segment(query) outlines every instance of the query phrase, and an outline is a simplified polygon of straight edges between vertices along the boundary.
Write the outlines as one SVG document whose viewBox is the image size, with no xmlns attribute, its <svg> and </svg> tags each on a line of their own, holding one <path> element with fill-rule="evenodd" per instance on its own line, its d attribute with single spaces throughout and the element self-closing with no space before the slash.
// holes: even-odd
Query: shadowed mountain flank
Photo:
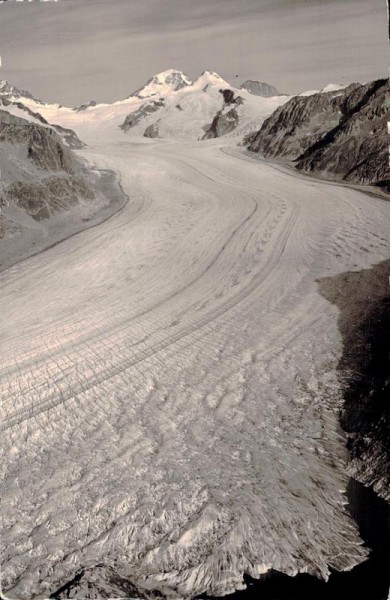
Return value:
<svg viewBox="0 0 390 600">
<path fill-rule="evenodd" d="M 374 184 L 388 189 L 390 177 L 389 173 L 387 127 L 387 115 L 389 100 L 389 83 L 386 78 L 364 84 L 352 84 L 343 90 L 337 90 L 305 96 L 296 96 L 280 107 L 266 120 L 260 130 L 246 138 L 249 150 L 270 158 L 281 158 L 294 161 L 296 168 L 303 171 L 359 184 Z"/>
</svg>

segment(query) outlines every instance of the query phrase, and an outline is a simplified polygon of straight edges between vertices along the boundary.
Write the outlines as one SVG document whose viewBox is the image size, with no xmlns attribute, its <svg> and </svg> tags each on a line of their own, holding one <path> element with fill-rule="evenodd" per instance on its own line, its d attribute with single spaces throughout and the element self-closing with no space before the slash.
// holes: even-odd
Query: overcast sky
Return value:
<svg viewBox="0 0 390 600">
<path fill-rule="evenodd" d="M 295 93 L 310 89 L 318 89 L 330 82 L 340 83 L 361 82 L 387 75 L 388 54 L 387 43 L 387 13 L 385 0 L 59 0 L 55 2 L 18 2 L 10 0 L 0 4 L 0 54 L 2 58 L 1 77 L 43 99 L 73 105 L 92 99 L 107 101 L 122 99 L 141 86 L 153 74 L 172 67 L 182 70 L 194 78 L 206 69 L 216 71 L 235 86 L 248 78 L 262 80 L 277 86 L 282 92 Z"/>
</svg>

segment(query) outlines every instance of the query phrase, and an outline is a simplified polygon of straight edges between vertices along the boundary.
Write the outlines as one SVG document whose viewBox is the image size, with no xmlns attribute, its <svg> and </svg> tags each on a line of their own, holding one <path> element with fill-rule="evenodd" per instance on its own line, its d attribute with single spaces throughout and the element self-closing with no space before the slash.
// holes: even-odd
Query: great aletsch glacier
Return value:
<svg viewBox="0 0 390 600">
<path fill-rule="evenodd" d="M 247 157 L 239 149 L 236 135 L 198 143 L 198 131 L 215 110 L 213 91 L 202 116 L 201 95 L 206 85 L 216 86 L 215 98 L 221 103 L 214 74 L 203 74 L 203 80 L 172 90 L 164 88 L 167 139 L 146 140 L 141 131 L 126 135 L 118 128 L 127 114 L 144 100 L 139 95 L 111 105 L 97 105 L 80 112 L 56 105 L 38 105 L 46 120 L 73 129 L 89 146 L 77 152 L 96 167 L 117 171 L 129 200 L 124 208 L 101 225 L 87 230 L 1 273 L 0 311 L 3 331 L 1 358 L 3 516 L 3 588 L 9 598 L 22 599 L 49 596 L 81 572 L 78 597 L 83 599 L 88 589 L 116 590 L 110 574 L 131 582 L 141 592 L 156 590 L 171 598 L 192 597 L 200 593 L 225 594 L 243 587 L 243 573 L 257 577 L 272 568 L 290 574 L 306 572 L 326 578 L 330 568 L 349 569 L 366 557 L 356 526 L 346 512 L 345 438 L 337 423 L 342 394 L 336 368 L 341 349 L 336 309 L 319 294 L 316 281 L 322 277 L 370 266 L 388 256 L 389 203 L 347 187 L 313 180 Z M 284 99 L 252 97 L 243 89 L 236 92 L 247 95 L 250 108 L 243 116 L 242 129 L 249 127 L 254 114 L 266 116 Z M 198 122 L 188 122 L 189 138 L 183 140 L 183 112 L 174 106 L 191 102 Z M 35 100 L 25 99 L 31 109 Z"/>
</svg>

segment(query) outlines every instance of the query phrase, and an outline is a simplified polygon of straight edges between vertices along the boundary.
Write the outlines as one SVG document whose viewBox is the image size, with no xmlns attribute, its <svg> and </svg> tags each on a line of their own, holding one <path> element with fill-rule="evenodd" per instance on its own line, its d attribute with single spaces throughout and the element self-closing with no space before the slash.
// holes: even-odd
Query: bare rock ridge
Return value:
<svg viewBox="0 0 390 600">
<path fill-rule="evenodd" d="M 277 88 L 267 83 L 254 80 L 246 80 L 239 88 L 245 90 L 254 95 L 265 97 L 272 97 L 282 95 Z"/>
<path fill-rule="evenodd" d="M 317 173 L 328 177 L 361 184 L 374 184 L 388 189 L 390 181 L 388 158 L 387 117 L 387 108 L 389 101 L 389 79 L 381 79 L 363 85 L 355 83 L 342 90 L 338 90 L 306 96 L 296 96 L 280 107 L 264 122 L 260 130 L 246 138 L 246 143 L 250 151 L 259 153 L 265 157 L 280 158 L 294 161 L 296 168 L 309 173 Z"/>
<path fill-rule="evenodd" d="M 93 107 L 97 105 L 97 103 L 95 100 L 91 100 L 87 103 L 85 103 L 76 107 L 75 107 L 72 109 L 76 112 L 82 112 L 86 110 L 91 107 Z"/>
<path fill-rule="evenodd" d="M 23 111 L 27 117 L 31 117 L 33 120 L 38 122 L 51 128 L 58 133 L 63 143 L 70 148 L 75 149 L 81 149 L 86 145 L 81 141 L 73 130 L 54 124 L 50 124 L 40 113 L 33 111 L 21 102 L 17 101 L 11 101 L 6 97 L 2 97 L 0 91 L 0 107 L 2 106 L 6 108 L 11 107 L 16 107 L 19 111 Z"/>
<path fill-rule="evenodd" d="M 219 90 L 223 97 L 223 105 L 222 110 L 218 111 L 211 124 L 204 127 L 205 133 L 202 139 L 207 139 L 220 137 L 234 130 L 239 125 L 239 116 L 236 109 L 233 105 L 239 105 L 244 102 L 243 98 L 240 96 L 235 97 L 233 90 L 226 89 Z"/>
</svg>

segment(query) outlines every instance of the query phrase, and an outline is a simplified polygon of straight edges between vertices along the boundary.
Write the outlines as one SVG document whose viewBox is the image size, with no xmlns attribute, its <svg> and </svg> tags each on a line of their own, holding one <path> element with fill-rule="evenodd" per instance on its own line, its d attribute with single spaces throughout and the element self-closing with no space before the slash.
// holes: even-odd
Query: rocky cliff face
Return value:
<svg viewBox="0 0 390 600">
<path fill-rule="evenodd" d="M 249 150 L 260 153 L 265 157 L 285 158 L 294 161 L 297 168 L 303 171 L 363 184 L 372 184 L 388 187 L 390 178 L 388 161 L 387 120 L 387 108 L 389 101 L 389 80 L 381 79 L 364 85 L 353 84 L 342 90 L 295 97 L 274 112 L 264 123 L 260 131 L 247 137 L 246 141 Z"/>
<path fill-rule="evenodd" d="M 7 112 L 0 110 L 0 154 L 1 176 L 3 187 L 3 195 L 8 204 L 17 206 L 36 219 L 49 218 L 52 213 L 75 205 L 80 198 L 89 199 L 93 198 L 93 191 L 79 162 L 70 150 L 65 147 L 57 133 L 52 129 L 26 121 Z"/>
<path fill-rule="evenodd" d="M 275 87 L 264 82 L 257 81 L 253 80 L 246 80 L 240 87 L 240 89 L 243 89 L 254 95 L 265 97 L 270 97 L 277 96 L 281 95 L 279 91 Z"/>
<path fill-rule="evenodd" d="M 87 222 L 110 202 L 102 190 L 100 173 L 90 171 L 73 152 L 70 148 L 65 146 L 60 136 L 52 127 L 26 120 L 7 111 L 0 109 L 0 270 L 33 253 L 85 227 Z"/>
</svg>

